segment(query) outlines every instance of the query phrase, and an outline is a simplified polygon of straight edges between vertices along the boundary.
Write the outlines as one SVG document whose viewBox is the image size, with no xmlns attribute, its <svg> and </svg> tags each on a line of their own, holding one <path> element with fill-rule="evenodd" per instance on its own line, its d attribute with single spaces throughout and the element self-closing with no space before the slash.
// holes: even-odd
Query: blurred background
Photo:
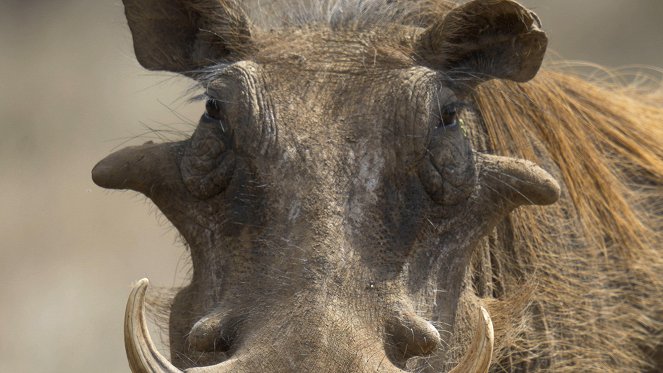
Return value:
<svg viewBox="0 0 663 373">
<path fill-rule="evenodd" d="M 121 1 L 57 0 L 4 0 L 0 1 L 0 216 L 0 372 L 129 372 L 123 349 L 122 325 L 125 301 L 132 281 L 148 276 L 156 286 L 177 286 L 186 282 L 187 256 L 173 229 L 146 199 L 130 192 L 109 192 L 94 186 L 89 173 L 96 162 L 118 147 L 158 138 L 149 128 L 162 129 L 161 135 L 177 139 L 179 131 L 189 132 L 203 109 L 203 103 L 188 104 L 185 92 L 191 82 L 169 74 L 144 72 L 135 60 Z M 551 48 L 567 59 L 592 61 L 612 68 L 627 65 L 663 66 L 663 0 L 524 0 L 542 19 L 551 39 Z"/>
</svg>

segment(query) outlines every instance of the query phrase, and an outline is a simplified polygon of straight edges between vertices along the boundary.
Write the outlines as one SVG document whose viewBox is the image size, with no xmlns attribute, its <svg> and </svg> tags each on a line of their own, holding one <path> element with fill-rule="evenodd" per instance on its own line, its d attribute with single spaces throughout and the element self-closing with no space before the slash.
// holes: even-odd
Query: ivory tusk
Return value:
<svg viewBox="0 0 663 373">
<path fill-rule="evenodd" d="M 481 307 L 479 319 L 474 337 L 468 351 L 458 365 L 448 373 L 488 373 L 492 358 L 494 343 L 494 336 L 493 325 L 490 316 L 484 307 Z"/>
<path fill-rule="evenodd" d="M 146 279 L 142 279 L 135 284 L 131 292 L 126 307 L 124 325 L 125 347 L 130 368 L 133 373 L 182 373 L 182 371 L 173 366 L 164 356 L 160 354 L 154 345 L 150 337 L 145 315 L 145 296 L 149 281 Z"/>
</svg>

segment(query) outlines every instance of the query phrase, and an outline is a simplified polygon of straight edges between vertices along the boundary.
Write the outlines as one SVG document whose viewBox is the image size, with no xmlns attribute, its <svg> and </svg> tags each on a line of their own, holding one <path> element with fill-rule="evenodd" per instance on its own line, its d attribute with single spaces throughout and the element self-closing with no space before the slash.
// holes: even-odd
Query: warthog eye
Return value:
<svg viewBox="0 0 663 373">
<path fill-rule="evenodd" d="M 209 97 L 206 103 L 206 114 L 210 117 L 217 120 L 221 120 L 222 119 L 222 115 L 220 106 L 218 100 Z"/>
<path fill-rule="evenodd" d="M 441 108 L 440 113 L 440 118 L 438 124 L 438 128 L 454 128 L 458 126 L 460 122 L 459 117 L 466 105 L 461 102 L 454 102 Z"/>
</svg>

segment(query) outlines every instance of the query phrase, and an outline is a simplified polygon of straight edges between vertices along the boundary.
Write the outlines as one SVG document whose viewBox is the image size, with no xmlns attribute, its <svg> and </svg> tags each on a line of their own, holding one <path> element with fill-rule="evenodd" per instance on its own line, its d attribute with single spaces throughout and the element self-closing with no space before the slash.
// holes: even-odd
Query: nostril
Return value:
<svg viewBox="0 0 663 373">
<path fill-rule="evenodd" d="M 187 340 L 191 348 L 200 352 L 227 352 L 231 349 L 236 338 L 239 322 L 224 312 L 215 312 L 203 318 L 194 324 L 187 338 Z"/>
<path fill-rule="evenodd" d="M 440 335 L 436 328 L 429 322 L 411 312 L 404 312 L 387 323 L 386 330 L 390 347 L 390 354 L 396 360 L 406 360 L 412 357 L 430 355 L 440 347 L 441 341 Z"/>
</svg>

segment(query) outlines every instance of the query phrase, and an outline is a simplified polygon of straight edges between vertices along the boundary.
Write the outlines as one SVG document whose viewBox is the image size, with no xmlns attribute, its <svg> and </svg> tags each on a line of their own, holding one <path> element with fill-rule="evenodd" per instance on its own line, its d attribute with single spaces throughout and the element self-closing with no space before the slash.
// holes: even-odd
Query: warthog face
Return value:
<svg viewBox="0 0 663 373">
<path fill-rule="evenodd" d="M 127 350 L 133 372 L 189 371 L 194 372 L 398 372 L 409 369 L 440 371 L 456 365 L 446 354 L 452 347 L 444 343 L 455 329 L 474 329 L 474 342 L 455 371 L 485 371 L 490 362 L 492 335 L 490 319 L 467 284 L 467 269 L 476 245 L 513 209 L 524 204 L 550 204 L 558 199 L 559 187 L 549 174 L 528 161 L 493 156 L 473 150 L 482 137 L 480 117 L 467 98 L 475 86 L 492 77 L 525 82 L 537 74 L 547 42 L 536 16 L 511 0 L 471 1 L 424 27 L 384 22 L 381 27 L 315 27 L 262 31 L 251 25 L 238 6 L 228 1 L 124 1 L 139 61 L 148 69 L 178 71 L 201 81 L 208 97 L 206 110 L 191 138 L 183 142 L 144 145 L 121 150 L 99 163 L 93 171 L 94 182 L 106 188 L 133 189 L 147 195 L 177 228 L 190 247 L 193 266 L 192 283 L 177 294 L 171 309 L 170 340 L 172 363 L 156 352 L 146 332 L 142 311 L 146 281 L 134 289 L 127 310 Z M 428 356 L 424 365 L 410 358 Z"/>
</svg>

